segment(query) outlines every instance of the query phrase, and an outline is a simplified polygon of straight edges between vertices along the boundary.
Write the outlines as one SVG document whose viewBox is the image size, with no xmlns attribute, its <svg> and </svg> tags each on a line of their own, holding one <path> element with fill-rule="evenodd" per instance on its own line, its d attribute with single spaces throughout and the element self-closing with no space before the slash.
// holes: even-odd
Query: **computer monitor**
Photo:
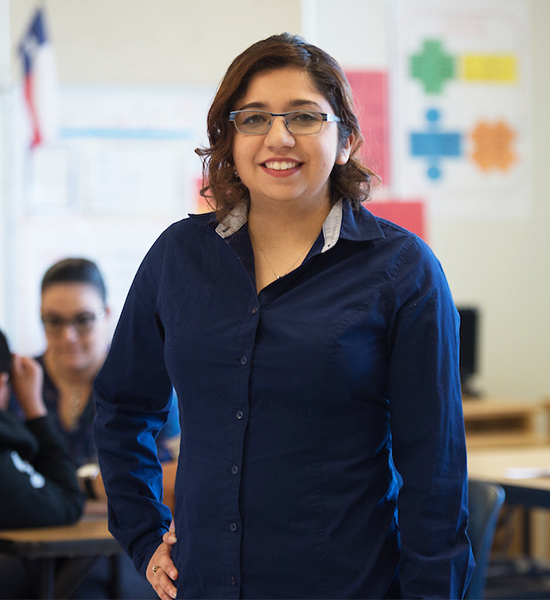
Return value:
<svg viewBox="0 0 550 600">
<path fill-rule="evenodd" d="M 477 374 L 478 368 L 479 318 L 479 310 L 474 307 L 470 307 L 456 306 L 460 316 L 460 373 L 463 395 L 470 396 L 476 396 L 480 394 L 472 386 L 472 378 Z"/>
</svg>

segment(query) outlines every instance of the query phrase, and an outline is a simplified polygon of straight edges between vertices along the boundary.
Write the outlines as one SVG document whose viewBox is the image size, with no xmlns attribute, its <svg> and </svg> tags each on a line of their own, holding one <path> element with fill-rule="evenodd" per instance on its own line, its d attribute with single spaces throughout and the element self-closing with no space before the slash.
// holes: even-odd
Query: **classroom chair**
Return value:
<svg viewBox="0 0 550 600">
<path fill-rule="evenodd" d="M 487 481 L 469 479 L 468 483 L 469 487 L 468 497 L 469 503 L 469 522 L 468 531 L 476 564 L 473 576 L 465 595 L 465 600 L 480 600 L 484 598 L 488 568 L 498 516 L 505 499 L 505 491 L 500 485 Z"/>
</svg>

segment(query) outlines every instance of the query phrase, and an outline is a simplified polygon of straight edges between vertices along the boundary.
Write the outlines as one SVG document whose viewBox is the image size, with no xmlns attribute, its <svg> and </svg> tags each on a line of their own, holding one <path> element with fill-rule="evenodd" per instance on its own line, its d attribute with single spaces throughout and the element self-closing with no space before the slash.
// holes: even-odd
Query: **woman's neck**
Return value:
<svg viewBox="0 0 550 600">
<path fill-rule="evenodd" d="M 326 206 L 318 207 L 308 211 L 304 210 L 282 211 L 252 208 L 249 212 L 248 228 L 254 256 L 256 283 L 258 293 L 269 284 L 296 269 L 301 265 L 314 243 L 330 210 L 330 204 Z"/>
<path fill-rule="evenodd" d="M 251 205 L 248 216 L 248 226 L 253 236 L 263 247 L 270 246 L 279 247 L 289 245 L 302 245 L 305 241 L 310 240 L 315 233 L 318 235 L 326 218 L 330 212 L 331 206 L 329 202 L 325 204 L 302 207 L 297 205 L 281 210 L 280 206 L 271 205 L 266 203 L 259 206 Z"/>
</svg>

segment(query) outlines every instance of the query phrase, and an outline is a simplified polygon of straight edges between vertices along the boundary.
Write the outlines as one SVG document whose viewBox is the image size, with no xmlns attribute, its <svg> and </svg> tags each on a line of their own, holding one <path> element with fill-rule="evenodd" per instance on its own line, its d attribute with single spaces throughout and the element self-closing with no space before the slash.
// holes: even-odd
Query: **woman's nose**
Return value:
<svg viewBox="0 0 550 600">
<path fill-rule="evenodd" d="M 288 146 L 293 146 L 295 142 L 294 136 L 289 132 L 286 126 L 284 117 L 278 116 L 273 118 L 272 126 L 266 135 L 265 142 L 269 147 Z"/>
<path fill-rule="evenodd" d="M 59 336 L 66 340 L 75 341 L 80 337 L 74 322 L 72 323 L 65 323 Z"/>
</svg>

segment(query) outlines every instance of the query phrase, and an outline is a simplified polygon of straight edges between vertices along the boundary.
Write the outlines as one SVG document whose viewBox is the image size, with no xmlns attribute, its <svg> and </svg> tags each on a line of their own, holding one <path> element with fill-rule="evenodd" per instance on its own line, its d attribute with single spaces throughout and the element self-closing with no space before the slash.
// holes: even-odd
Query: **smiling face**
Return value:
<svg viewBox="0 0 550 600">
<path fill-rule="evenodd" d="M 41 301 L 41 313 L 43 318 L 61 321 L 80 319 L 91 316 L 91 323 L 88 331 L 81 332 L 73 325 L 64 324 L 59 331 L 50 332 L 45 328 L 47 343 L 46 355 L 56 365 L 56 370 L 66 373 L 95 373 L 103 363 L 106 354 L 108 341 L 108 308 L 103 315 L 104 305 L 100 294 L 94 286 L 86 283 L 56 283 L 49 286 L 43 291 Z M 101 316 L 93 318 L 97 314 Z"/>
<path fill-rule="evenodd" d="M 337 123 L 323 123 L 320 133 L 309 135 L 293 135 L 287 131 L 283 117 L 275 117 L 270 131 L 264 135 L 247 135 L 235 131 L 233 143 L 233 159 L 237 173 L 250 192 L 251 207 L 262 202 L 274 202 L 282 206 L 289 203 L 300 203 L 304 206 L 330 206 L 330 174 L 335 164 L 345 164 L 349 156 L 350 141 L 339 149 Z M 298 68 L 287 67 L 260 73 L 253 77 L 244 96 L 237 103 L 233 110 L 257 109 L 275 113 L 281 113 L 298 110 L 314 111 L 332 114 L 333 110 L 329 103 L 317 89 L 308 73 Z"/>
</svg>

